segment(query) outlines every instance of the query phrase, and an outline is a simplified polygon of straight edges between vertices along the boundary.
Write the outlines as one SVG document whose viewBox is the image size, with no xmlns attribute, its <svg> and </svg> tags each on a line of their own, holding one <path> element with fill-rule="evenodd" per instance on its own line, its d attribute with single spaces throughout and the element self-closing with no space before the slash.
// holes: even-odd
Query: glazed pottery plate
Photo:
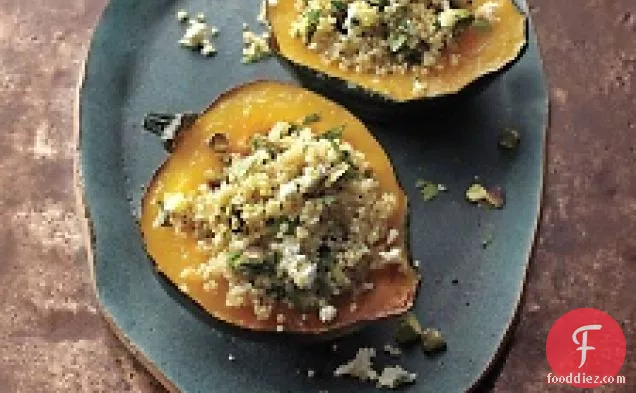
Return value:
<svg viewBox="0 0 636 393">
<path fill-rule="evenodd" d="M 206 392 L 376 392 L 374 384 L 331 376 L 334 368 L 353 356 L 359 346 L 378 348 L 377 366 L 397 364 L 418 373 L 417 383 L 404 389 L 411 392 L 463 392 L 474 386 L 493 363 L 509 330 L 520 301 L 540 209 L 548 104 L 547 92 L 535 36 L 530 25 L 529 45 L 521 60 L 479 94 L 442 111 L 424 112 L 403 122 L 367 123 L 388 152 L 410 201 L 410 246 L 413 257 L 421 262 L 422 283 L 414 310 L 424 325 L 439 327 L 448 339 L 448 352 L 431 358 L 415 348 L 397 359 L 386 357 L 380 348 L 391 339 L 395 321 L 383 321 L 334 342 L 305 343 L 243 332 L 214 321 L 158 274 L 145 252 L 136 221 L 143 186 L 166 157 L 159 140 L 141 130 L 141 122 L 146 112 L 177 112 L 201 110 L 220 93 L 240 83 L 258 79 L 294 81 L 294 77 L 273 58 L 251 65 L 241 65 L 241 32 L 243 21 L 257 29 L 258 0 L 227 1 L 113 0 L 107 6 L 92 41 L 80 98 L 80 153 L 84 202 L 92 230 L 92 259 L 96 289 L 102 308 L 118 335 L 165 385 L 185 393 Z M 204 12 L 221 33 L 216 40 L 219 54 L 209 59 L 177 45 L 184 28 L 174 17 L 179 8 Z M 464 192 L 477 176 L 482 184 L 502 187 L 508 200 L 504 209 L 492 210 L 467 203 Z M 419 178 L 444 184 L 449 189 L 433 201 L 425 202 L 415 186 Z M 518 130 L 523 138 L 516 152 L 498 148 L 498 134 L 508 127 Z M 518 1 L 520 8 L 527 13 L 525 1 Z M 317 374 L 311 379 L 306 375 L 309 368 Z"/>
</svg>

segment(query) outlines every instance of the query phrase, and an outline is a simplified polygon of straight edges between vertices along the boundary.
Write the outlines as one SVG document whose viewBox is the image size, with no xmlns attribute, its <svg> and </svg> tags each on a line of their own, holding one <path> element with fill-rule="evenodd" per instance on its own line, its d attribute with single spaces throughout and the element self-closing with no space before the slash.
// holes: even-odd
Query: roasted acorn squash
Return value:
<svg viewBox="0 0 636 393">
<path fill-rule="evenodd" d="M 314 125 L 317 131 L 324 131 L 336 126 L 347 125 L 342 139 L 366 155 L 382 190 L 394 193 L 398 199 L 398 210 L 390 219 L 393 228 L 401 228 L 397 243 L 405 247 L 407 199 L 396 178 L 390 160 L 379 144 L 361 122 L 342 107 L 314 93 L 299 87 L 283 83 L 262 81 L 242 85 L 222 95 L 205 111 L 195 119 L 189 116 L 180 129 L 167 130 L 171 155 L 157 171 L 149 184 L 143 197 L 140 225 L 147 252 L 154 261 L 157 269 L 178 287 L 187 286 L 186 294 L 210 314 L 218 319 L 243 328 L 260 331 L 276 331 L 276 317 L 258 321 L 250 307 L 235 308 L 226 306 L 224 296 L 228 288 L 227 282 L 220 278 L 217 290 L 206 292 L 200 279 L 182 277 L 181 273 L 185 267 L 195 267 L 207 259 L 197 248 L 195 239 L 186 232 L 184 236 L 176 235 L 173 229 L 152 225 L 158 213 L 157 202 L 165 192 L 186 192 L 205 182 L 204 171 L 219 169 L 222 164 L 219 156 L 210 152 L 209 139 L 220 130 L 228 136 L 228 151 L 244 153 L 251 136 L 269 130 L 276 121 L 296 121 L 311 113 L 320 113 L 322 118 Z M 407 269 L 398 269 L 393 266 L 373 271 L 368 280 L 374 284 L 374 289 L 359 295 L 355 300 L 357 308 L 348 307 L 353 298 L 344 295 L 334 301 L 339 310 L 337 319 L 327 324 L 321 322 L 315 312 L 302 318 L 300 312 L 282 304 L 275 305 L 274 314 L 285 314 L 284 332 L 314 334 L 347 331 L 363 322 L 403 313 L 412 306 L 419 277 L 407 262 Z M 150 128 L 158 126 L 156 117 L 147 124 Z"/>
<path fill-rule="evenodd" d="M 390 103 L 422 102 L 437 98 L 447 98 L 464 90 L 469 85 L 487 75 L 495 76 L 519 57 L 526 45 L 526 18 L 517 8 L 512 0 L 473 0 L 469 6 L 474 9 L 488 2 L 496 5 L 498 21 L 486 29 L 468 28 L 459 38 L 457 47 L 452 52 L 461 56 L 459 63 L 451 66 L 450 53 L 443 54 L 440 63 L 444 68 L 438 69 L 432 67 L 427 75 L 417 74 L 409 71 L 404 74 L 396 73 L 379 76 L 374 73 L 356 72 L 352 69 L 340 69 L 337 64 L 322 62 L 319 53 L 307 48 L 303 41 L 289 34 L 293 23 L 298 16 L 298 12 L 294 7 L 295 0 L 279 0 L 275 2 L 270 2 L 267 8 L 267 18 L 271 26 L 272 34 L 272 47 L 279 56 L 293 67 L 305 85 L 331 97 L 336 97 L 342 102 L 356 106 L 366 105 L 368 101 Z M 414 80 L 417 76 L 426 89 L 414 89 Z M 345 95 L 353 95 L 349 99 Z"/>
</svg>

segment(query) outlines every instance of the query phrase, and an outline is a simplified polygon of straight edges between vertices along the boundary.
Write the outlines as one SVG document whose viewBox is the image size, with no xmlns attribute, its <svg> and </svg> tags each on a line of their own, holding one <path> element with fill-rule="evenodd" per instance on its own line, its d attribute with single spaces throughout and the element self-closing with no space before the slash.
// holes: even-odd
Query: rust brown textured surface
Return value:
<svg viewBox="0 0 636 393">
<path fill-rule="evenodd" d="M 110 332 L 99 315 L 91 288 L 80 224 L 75 207 L 73 187 L 73 105 L 77 77 L 94 25 L 106 0 L 0 0 L 0 129 L 0 214 L 3 224 L 0 231 L 0 392 L 56 393 L 69 392 L 163 392 L 162 388 L 139 366 Z M 550 371 L 544 354 L 545 338 L 552 323 L 562 314 L 574 308 L 589 306 L 606 310 L 621 323 L 628 339 L 628 359 L 621 372 L 628 380 L 627 386 L 608 386 L 597 390 L 605 392 L 636 392 L 636 210 L 636 177 L 632 173 L 636 160 L 636 2 L 632 0 L 532 0 L 533 10 L 552 91 L 552 117 L 544 211 L 520 318 L 508 356 L 492 389 L 496 392 L 575 392 L 574 388 L 545 385 L 545 375 Z"/>
</svg>

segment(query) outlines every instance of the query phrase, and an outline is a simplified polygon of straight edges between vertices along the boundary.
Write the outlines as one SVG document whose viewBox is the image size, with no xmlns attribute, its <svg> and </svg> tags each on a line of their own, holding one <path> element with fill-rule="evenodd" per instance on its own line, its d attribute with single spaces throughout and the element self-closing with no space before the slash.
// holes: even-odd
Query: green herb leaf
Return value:
<svg viewBox="0 0 636 393">
<path fill-rule="evenodd" d="M 239 265 L 241 261 L 241 257 L 243 253 L 242 251 L 231 251 L 228 255 L 227 260 L 228 258 L 228 263 L 230 267 L 235 268 Z"/>
<path fill-rule="evenodd" d="M 309 23 L 312 24 L 317 24 L 321 15 L 321 11 L 318 9 L 312 9 L 307 12 L 307 18 Z"/>
<path fill-rule="evenodd" d="M 343 133 L 345 129 L 345 125 L 341 125 L 330 129 L 320 135 L 318 139 L 323 139 L 334 140 L 341 139 Z"/>
<path fill-rule="evenodd" d="M 446 187 L 440 184 L 434 183 L 430 181 L 421 179 L 416 181 L 416 186 L 419 190 L 424 201 L 430 201 L 434 199 L 438 196 L 441 191 L 446 191 Z"/>
<path fill-rule="evenodd" d="M 319 114 L 317 113 L 313 113 L 308 115 L 304 118 L 304 119 L 302 123 L 304 125 L 309 125 L 317 122 L 321 120 L 321 118 Z"/>
<path fill-rule="evenodd" d="M 340 0 L 332 0 L 331 3 L 332 10 L 336 12 L 342 12 L 347 10 L 347 5 L 344 1 Z"/>
<path fill-rule="evenodd" d="M 513 129 L 507 128 L 500 133 L 498 144 L 501 148 L 509 150 L 513 150 L 517 148 L 520 142 L 521 138 L 520 133 Z"/>
<path fill-rule="evenodd" d="M 403 317 L 401 318 L 400 323 L 394 335 L 395 341 L 399 344 L 404 346 L 413 344 L 420 340 L 420 336 L 422 332 L 422 328 L 416 316 L 412 313 L 408 313 Z"/>
<path fill-rule="evenodd" d="M 391 34 L 388 38 L 389 44 L 391 51 L 391 52 L 395 53 L 399 51 L 407 43 L 408 37 L 406 34 Z"/>
</svg>

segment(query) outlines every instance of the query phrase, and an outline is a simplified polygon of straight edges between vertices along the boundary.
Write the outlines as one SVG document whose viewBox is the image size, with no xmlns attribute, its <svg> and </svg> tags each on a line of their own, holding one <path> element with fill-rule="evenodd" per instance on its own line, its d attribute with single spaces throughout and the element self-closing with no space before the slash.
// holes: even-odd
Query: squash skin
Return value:
<svg viewBox="0 0 636 393">
<path fill-rule="evenodd" d="M 480 93 L 491 83 L 503 74 L 521 58 L 527 45 L 527 18 L 518 9 L 512 0 L 496 0 L 501 6 L 501 21 L 493 25 L 492 30 L 487 32 L 468 31 L 460 40 L 458 53 L 463 54 L 458 67 L 450 66 L 448 56 L 441 62 L 446 66 L 442 72 L 432 71 L 429 76 L 419 77 L 430 87 L 418 95 L 412 91 L 412 84 L 415 76 L 411 73 L 405 76 L 393 75 L 377 77 L 373 74 L 357 74 L 352 71 L 343 71 L 334 66 L 322 64 L 317 54 L 304 47 L 300 40 L 290 37 L 287 23 L 290 17 L 286 14 L 293 0 L 279 0 L 277 6 L 268 6 L 266 15 L 272 28 L 271 47 L 281 62 L 291 70 L 303 85 L 341 103 L 363 117 L 374 120 L 390 120 L 424 110 L 442 110 L 452 104 L 460 103 Z M 483 46 L 501 38 L 503 43 L 499 48 Z M 475 0 L 472 7 L 477 7 L 489 0 Z"/>
<path fill-rule="evenodd" d="M 412 307 L 420 278 L 410 266 L 403 273 L 392 267 L 372 272 L 369 280 L 375 284 L 374 290 L 361 295 L 356 299 L 357 309 L 352 311 L 348 306 L 352 300 L 348 297 L 337 298 L 338 316 L 331 324 L 320 323 L 315 312 L 309 313 L 307 320 L 303 321 L 300 313 L 282 305 L 277 306 L 268 321 L 257 321 L 250 307 L 230 308 L 225 306 L 226 281 L 220 278 L 217 292 L 205 292 L 201 282 L 196 279 L 183 279 L 178 275 L 183 268 L 196 265 L 204 260 L 204 256 L 196 250 L 194 238 L 177 238 L 171 228 L 153 228 L 152 223 L 157 213 L 155 202 L 161 193 L 188 190 L 203 182 L 203 168 L 215 168 L 221 165 L 218 157 L 206 150 L 205 138 L 215 132 L 226 132 L 230 137 L 230 151 L 245 152 L 249 137 L 254 134 L 267 131 L 277 120 L 296 121 L 308 113 L 317 112 L 321 114 L 321 121 L 312 126 L 318 133 L 340 124 L 348 125 L 342 138 L 366 154 L 380 181 L 382 189 L 394 192 L 398 197 L 398 208 L 391 225 L 402 229 L 398 244 L 406 245 L 406 219 L 407 203 L 406 196 L 395 177 L 393 169 L 386 154 L 360 121 L 338 105 L 302 88 L 278 82 L 259 81 L 237 87 L 220 96 L 190 127 L 179 128 L 171 145 L 172 154 L 157 171 L 148 185 L 142 201 L 139 225 L 146 245 L 146 250 L 159 272 L 175 285 L 187 284 L 189 297 L 215 318 L 246 330 L 276 332 L 276 313 L 285 314 L 285 333 L 319 336 L 329 338 L 348 333 L 371 321 L 403 313 Z M 252 104 L 266 108 L 266 112 L 259 112 Z"/>
</svg>

